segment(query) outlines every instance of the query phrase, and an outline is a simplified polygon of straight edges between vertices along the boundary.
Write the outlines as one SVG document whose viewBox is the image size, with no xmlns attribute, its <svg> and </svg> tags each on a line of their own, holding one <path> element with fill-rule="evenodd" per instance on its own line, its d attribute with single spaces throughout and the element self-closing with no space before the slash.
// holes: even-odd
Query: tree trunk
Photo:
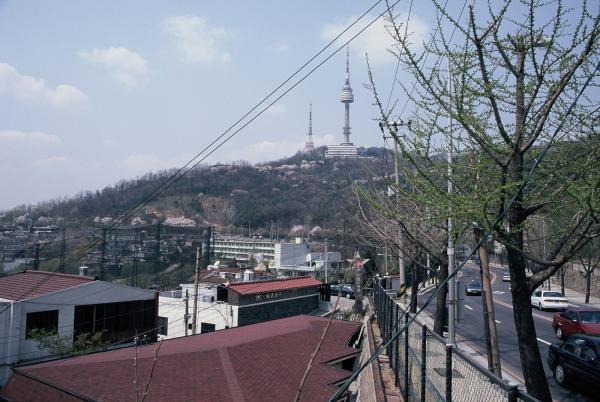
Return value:
<svg viewBox="0 0 600 402">
<path fill-rule="evenodd" d="M 412 276 L 411 285 L 411 299 L 409 309 L 411 313 L 417 313 L 417 304 L 418 282 L 418 265 L 412 262 L 411 267 L 411 272 Z"/>
<path fill-rule="evenodd" d="M 524 262 L 522 256 L 513 251 L 508 251 L 508 257 L 511 279 L 511 290 L 513 302 L 513 312 L 518 341 L 522 371 L 528 393 L 541 401 L 546 402 L 552 401 L 540 354 L 532 312 L 530 297 L 530 293 L 526 286 L 526 279 Z"/>
<path fill-rule="evenodd" d="M 591 286 L 592 272 L 587 272 L 586 277 L 586 289 L 585 300 L 585 304 L 588 304 L 590 299 Z"/>
<path fill-rule="evenodd" d="M 508 240 L 515 248 L 508 248 L 508 262 L 511 279 L 511 289 L 513 305 L 513 312 L 519 348 L 523 376 L 528 393 L 542 402 L 551 402 L 552 400 L 539 349 L 530 301 L 531 292 L 528 287 L 526 272 L 526 261 L 523 254 L 524 242 L 522 225 L 526 217 L 523 206 L 523 194 L 519 191 L 515 196 L 512 204 L 509 208 L 508 218 L 510 231 Z M 511 167 L 511 180 L 515 183 L 521 183 L 523 172 L 523 154 L 517 153 L 512 156 Z"/>
<path fill-rule="evenodd" d="M 443 335 L 444 325 L 446 322 L 447 299 L 448 287 L 445 283 L 441 288 L 437 296 L 436 305 L 435 315 L 434 320 L 434 332 L 441 336 Z M 447 260 L 444 260 L 441 265 L 439 270 L 438 281 L 438 286 L 447 279 L 448 275 L 448 265 Z"/>
</svg>

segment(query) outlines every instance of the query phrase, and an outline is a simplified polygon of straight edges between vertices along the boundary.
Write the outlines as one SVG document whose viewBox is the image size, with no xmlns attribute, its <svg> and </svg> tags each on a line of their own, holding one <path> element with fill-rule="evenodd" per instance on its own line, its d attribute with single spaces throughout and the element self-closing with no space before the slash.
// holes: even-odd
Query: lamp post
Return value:
<svg viewBox="0 0 600 402">
<path fill-rule="evenodd" d="M 398 131 L 400 127 L 406 126 L 410 126 L 410 121 L 406 122 L 406 123 L 401 120 L 394 120 L 385 122 L 381 121 L 378 123 L 384 139 L 390 138 L 394 140 L 394 151 L 395 173 L 395 181 L 396 191 L 395 189 L 396 208 L 399 209 L 399 194 L 398 190 L 400 186 L 399 163 L 398 138 Z M 398 228 L 397 232 L 398 256 L 400 291 L 401 302 L 406 302 L 406 284 L 405 271 L 403 247 L 402 234 L 400 229 Z M 386 137 L 384 129 L 386 126 L 392 135 Z"/>
</svg>

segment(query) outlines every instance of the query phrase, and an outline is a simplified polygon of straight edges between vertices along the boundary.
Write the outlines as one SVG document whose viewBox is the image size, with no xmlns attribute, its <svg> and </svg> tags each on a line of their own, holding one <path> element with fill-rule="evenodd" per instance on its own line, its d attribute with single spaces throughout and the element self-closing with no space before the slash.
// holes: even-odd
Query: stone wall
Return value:
<svg viewBox="0 0 600 402">
<path fill-rule="evenodd" d="M 378 360 L 376 359 L 360 373 L 357 379 L 358 387 L 356 398 L 356 402 L 384 402 L 386 399 L 383 390 Z M 375 347 L 374 336 L 371 325 L 371 321 L 372 315 L 368 315 L 365 319 L 363 323 L 365 329 L 363 334 L 364 338 L 362 342 L 362 352 L 360 358 L 360 365 L 367 361 L 371 355 L 375 352 Z"/>
<path fill-rule="evenodd" d="M 585 294 L 586 288 L 586 281 L 583 270 L 576 265 L 568 268 L 565 273 L 565 287 L 576 291 Z M 592 276 L 590 292 L 591 296 L 600 297 L 600 270 L 595 270 Z M 560 274 L 556 274 L 552 279 L 552 284 L 560 287 Z"/>
</svg>

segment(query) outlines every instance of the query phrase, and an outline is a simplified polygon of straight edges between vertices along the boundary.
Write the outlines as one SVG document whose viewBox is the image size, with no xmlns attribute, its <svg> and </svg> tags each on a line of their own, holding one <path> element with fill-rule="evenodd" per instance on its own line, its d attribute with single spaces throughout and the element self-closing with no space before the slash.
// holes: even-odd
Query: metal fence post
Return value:
<svg viewBox="0 0 600 402">
<path fill-rule="evenodd" d="M 392 354 L 391 358 L 392 368 L 396 371 L 398 367 L 398 363 L 397 354 L 398 352 L 396 340 L 394 340 L 391 345 Z M 398 317 L 398 306 L 395 302 L 393 305 L 393 321 L 394 319 L 393 333 L 395 333 L 396 332 L 398 327 L 397 323 Z M 396 386 L 397 384 L 397 379 L 396 377 Z"/>
<path fill-rule="evenodd" d="M 452 402 L 452 351 L 453 349 L 451 344 L 446 344 L 446 402 Z"/>
<path fill-rule="evenodd" d="M 426 368 L 427 346 L 427 328 L 425 324 L 422 324 L 421 329 L 421 385 L 420 383 L 421 389 L 421 402 L 425 402 L 426 398 Z"/>
<path fill-rule="evenodd" d="M 509 402 L 517 402 L 518 398 L 519 391 L 517 385 L 511 385 L 508 390 L 507 397 L 508 397 L 507 400 Z"/>
<path fill-rule="evenodd" d="M 409 358 L 409 331 L 408 326 L 409 316 L 408 311 L 404 311 L 405 323 L 405 334 L 404 357 L 404 386 L 405 400 L 408 401 L 409 395 L 409 370 L 408 366 Z"/>
</svg>

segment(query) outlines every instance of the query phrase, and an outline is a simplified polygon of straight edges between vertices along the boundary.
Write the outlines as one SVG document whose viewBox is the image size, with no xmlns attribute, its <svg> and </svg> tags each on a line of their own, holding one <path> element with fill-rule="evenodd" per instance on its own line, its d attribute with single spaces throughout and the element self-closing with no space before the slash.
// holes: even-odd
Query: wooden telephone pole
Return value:
<svg viewBox="0 0 600 402">
<path fill-rule="evenodd" d="M 192 322 L 192 335 L 195 335 L 197 330 L 197 309 L 198 297 L 199 281 L 200 259 L 200 246 L 197 247 L 196 260 L 194 279 L 194 292 Z"/>
<path fill-rule="evenodd" d="M 487 320 L 486 324 L 489 329 L 489 341 L 490 349 L 488 352 L 488 360 L 491 360 L 492 370 L 495 375 L 502 378 L 502 373 L 499 352 L 496 325 L 493 300 L 487 251 L 484 240 L 479 248 L 482 275 L 481 279 L 482 283 L 482 300 L 485 305 L 487 312 Z M 476 229 L 478 239 L 483 235 L 483 231 L 479 229 Z"/>
</svg>

